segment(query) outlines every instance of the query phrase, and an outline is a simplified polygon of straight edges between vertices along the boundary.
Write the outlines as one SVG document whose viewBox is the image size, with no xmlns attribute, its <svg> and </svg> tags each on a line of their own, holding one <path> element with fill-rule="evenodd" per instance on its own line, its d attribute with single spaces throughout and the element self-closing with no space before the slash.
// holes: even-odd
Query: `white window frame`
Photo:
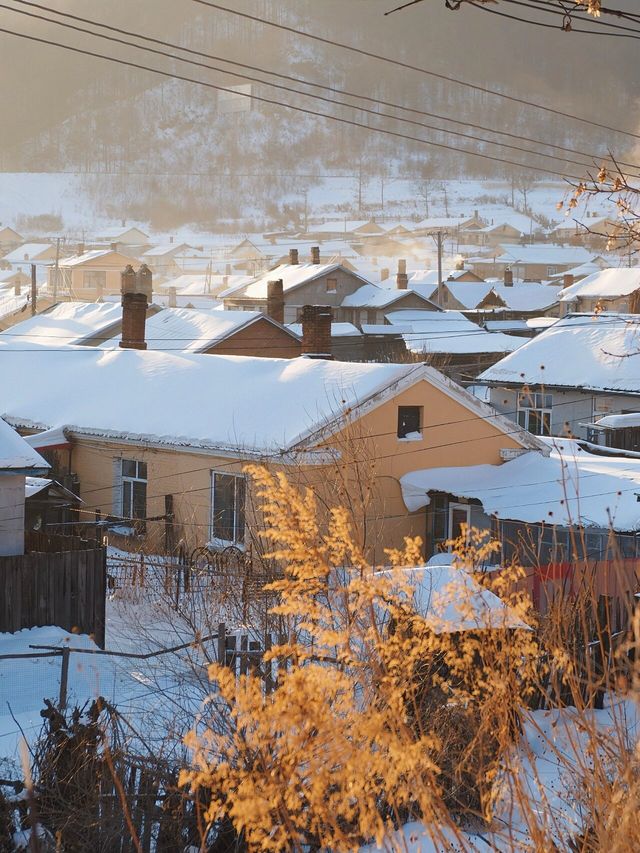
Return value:
<svg viewBox="0 0 640 853">
<path fill-rule="evenodd" d="M 132 524 L 138 521 L 144 521 L 147 513 L 147 499 L 148 477 L 147 464 L 139 460 L 121 458 L 120 461 L 120 489 L 121 493 L 120 502 L 121 510 L 120 515 L 130 523 Z M 139 518 L 134 515 L 134 484 L 144 484 L 145 511 L 143 517 Z M 136 476 L 124 474 L 124 469 L 125 463 L 131 463 L 136 465 Z M 125 485 L 129 483 L 131 487 L 130 492 L 129 505 L 125 506 Z M 140 473 L 142 464 L 144 467 L 144 476 Z"/>
<path fill-rule="evenodd" d="M 524 391 L 518 393 L 517 414 L 517 421 L 519 426 L 533 434 L 543 436 L 552 434 L 552 419 L 553 395 L 542 392 Z M 534 432 L 531 428 L 531 414 L 533 411 L 536 415 L 539 423 L 543 425 L 546 415 L 548 418 L 548 425 L 549 429 L 548 433 L 543 432 Z"/>
<path fill-rule="evenodd" d="M 237 474 L 232 472 L 211 470 L 210 495 L 210 511 L 209 534 L 210 545 L 221 548 L 232 546 L 243 549 L 245 545 L 246 521 L 246 484 L 247 478 L 242 474 Z M 244 505 L 242 508 L 242 524 L 240 530 L 239 514 L 237 487 L 237 482 L 234 490 L 233 527 L 233 539 L 229 540 L 216 537 L 214 520 L 215 512 L 215 480 L 216 476 L 232 477 L 237 481 L 242 481 L 244 490 Z"/>
</svg>

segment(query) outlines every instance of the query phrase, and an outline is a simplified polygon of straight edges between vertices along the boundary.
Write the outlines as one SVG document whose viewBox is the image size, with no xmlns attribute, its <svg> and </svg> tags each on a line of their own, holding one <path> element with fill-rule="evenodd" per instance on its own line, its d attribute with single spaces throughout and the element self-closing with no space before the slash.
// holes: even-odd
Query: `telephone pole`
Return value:
<svg viewBox="0 0 640 853">
<path fill-rule="evenodd" d="M 442 267 L 443 253 L 444 239 L 446 235 L 444 231 L 439 230 L 433 236 L 436 242 L 437 248 L 437 260 L 438 282 L 437 301 L 439 306 L 442 307 L 444 302 L 443 295 Z"/>
<path fill-rule="evenodd" d="M 36 266 L 33 262 L 31 265 L 31 315 L 35 317 L 36 311 L 37 292 L 36 271 Z"/>
<path fill-rule="evenodd" d="M 59 273 L 60 246 L 61 238 L 58 236 L 56 244 L 56 253 L 54 273 L 53 284 L 53 303 L 55 304 L 57 301 Z"/>
</svg>

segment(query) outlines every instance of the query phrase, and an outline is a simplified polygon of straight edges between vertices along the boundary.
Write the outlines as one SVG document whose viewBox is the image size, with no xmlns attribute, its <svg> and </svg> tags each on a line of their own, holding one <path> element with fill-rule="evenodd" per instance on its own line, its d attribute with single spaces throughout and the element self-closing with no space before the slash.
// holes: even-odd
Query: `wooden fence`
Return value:
<svg viewBox="0 0 640 853">
<path fill-rule="evenodd" d="M 52 625 L 68 630 L 92 635 L 99 646 L 104 647 L 105 637 L 106 570 L 106 549 L 75 537 L 51 536 L 40 534 L 28 534 L 26 544 L 27 554 L 10 557 L 0 557 L 0 632 L 13 632 L 32 627 Z"/>
</svg>

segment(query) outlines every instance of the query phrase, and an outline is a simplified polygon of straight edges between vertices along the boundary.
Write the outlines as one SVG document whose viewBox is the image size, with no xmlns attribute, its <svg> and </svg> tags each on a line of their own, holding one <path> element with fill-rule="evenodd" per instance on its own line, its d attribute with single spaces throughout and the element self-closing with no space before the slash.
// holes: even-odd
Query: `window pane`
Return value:
<svg viewBox="0 0 640 853">
<path fill-rule="evenodd" d="M 239 542 L 243 542 L 245 537 L 245 495 L 246 489 L 244 477 L 236 477 L 236 511 L 235 534 L 234 541 Z"/>
<path fill-rule="evenodd" d="M 126 477 L 130 477 L 135 478 L 137 475 L 137 464 L 135 461 L 123 459 L 122 462 L 122 475 Z"/>
<path fill-rule="evenodd" d="M 235 477 L 228 475 L 215 473 L 214 478 L 213 501 L 213 538 L 229 541 L 234 541 Z"/>
<path fill-rule="evenodd" d="M 132 484 L 132 510 L 133 508 L 132 517 L 136 519 L 146 519 L 146 499 L 147 487 L 146 483 L 139 481 Z"/>
<path fill-rule="evenodd" d="M 132 485 L 130 481 L 123 481 L 122 487 L 123 491 L 122 514 L 124 518 L 128 518 L 132 517 Z"/>
<path fill-rule="evenodd" d="M 137 473 L 138 478 L 146 480 L 147 478 L 147 464 L 144 462 L 138 462 L 138 475 Z"/>
<path fill-rule="evenodd" d="M 416 406 L 400 406 L 398 409 L 398 437 L 403 438 L 412 433 L 416 433 L 420 432 L 420 407 Z"/>
</svg>

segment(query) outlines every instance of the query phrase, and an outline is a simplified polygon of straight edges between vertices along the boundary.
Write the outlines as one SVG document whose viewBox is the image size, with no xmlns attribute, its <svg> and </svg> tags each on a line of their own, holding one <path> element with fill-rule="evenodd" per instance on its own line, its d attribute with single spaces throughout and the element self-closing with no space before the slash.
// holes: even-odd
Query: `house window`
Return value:
<svg viewBox="0 0 640 853">
<path fill-rule="evenodd" d="M 87 289 L 92 289 L 97 290 L 106 288 L 106 271 L 94 271 L 85 271 L 83 274 L 83 287 Z"/>
<path fill-rule="evenodd" d="M 548 394 L 528 392 L 521 392 L 518 397 L 518 425 L 536 435 L 547 436 L 551 434 L 552 395 Z"/>
<path fill-rule="evenodd" d="M 547 277 L 558 274 L 557 273 L 557 267 L 553 266 L 548 266 L 547 269 Z"/>
<path fill-rule="evenodd" d="M 243 544 L 245 536 L 245 497 L 246 489 L 244 476 L 212 471 L 211 526 L 211 540 L 217 544 Z"/>
<path fill-rule="evenodd" d="M 422 407 L 418 406 L 400 406 L 398 409 L 398 420 L 397 435 L 399 439 L 415 438 L 418 439 L 422 438 Z"/>
<path fill-rule="evenodd" d="M 140 461 L 121 459 L 121 477 L 122 503 L 121 514 L 123 518 L 128 520 L 145 521 L 147 513 L 147 464 Z M 136 525 L 142 528 L 143 525 Z"/>
<path fill-rule="evenodd" d="M 326 278 L 326 291 L 329 293 L 335 293 L 337 290 L 337 278 Z"/>
</svg>

